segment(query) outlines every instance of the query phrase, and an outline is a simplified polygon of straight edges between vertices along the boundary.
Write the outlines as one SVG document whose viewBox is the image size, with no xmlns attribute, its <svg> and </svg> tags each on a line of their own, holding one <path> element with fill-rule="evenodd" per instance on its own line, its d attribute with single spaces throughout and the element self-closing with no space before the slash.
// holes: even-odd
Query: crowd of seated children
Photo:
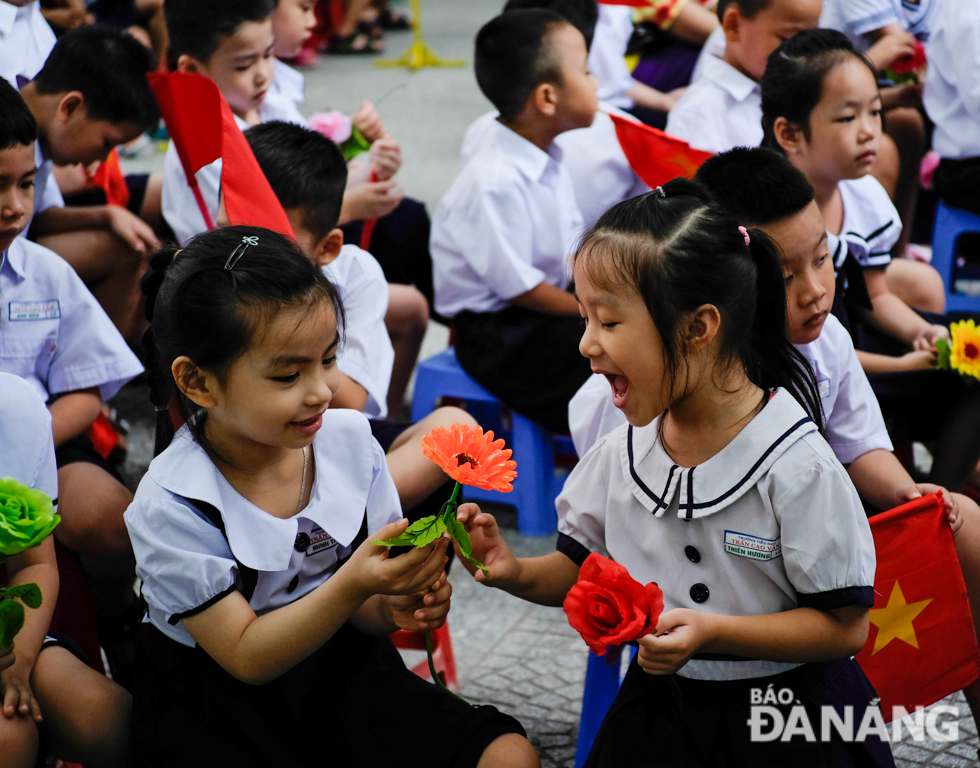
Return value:
<svg viewBox="0 0 980 768">
<path fill-rule="evenodd" d="M 507 12 L 487 23 L 477 35 L 475 57 L 476 82 L 500 114 L 488 127 L 488 134 L 464 167 L 435 211 L 431 242 L 438 313 L 452 319 L 457 332 L 456 356 L 463 369 L 505 404 L 556 432 L 567 431 L 567 402 L 590 372 L 589 364 L 576 350 L 582 327 L 575 298 L 568 291 L 567 259 L 581 231 L 582 221 L 573 186 L 555 138 L 566 131 L 591 126 L 596 112 L 596 80 L 589 74 L 585 36 L 556 13 L 536 8 Z"/>
<path fill-rule="evenodd" d="M 448 482 L 445 473 L 418 450 L 418 442 L 435 427 L 459 423 L 475 425 L 473 418 L 460 408 L 442 407 L 415 425 L 384 420 L 394 354 L 385 325 L 387 288 L 382 271 L 369 253 L 352 244 L 345 244 L 337 224 L 348 170 L 338 147 L 328 139 L 309 129 L 291 123 L 269 122 L 247 129 L 246 136 L 262 171 L 290 219 L 297 242 L 303 252 L 320 267 L 336 287 L 345 307 L 344 340 L 337 354 L 338 382 L 329 407 L 355 409 L 369 417 L 373 435 L 381 444 L 403 508 L 412 519 L 436 513 L 450 491 L 436 493 Z M 430 496 L 430 504 L 422 504 Z"/>
<path fill-rule="evenodd" d="M 143 331 L 138 283 L 146 267 L 146 258 L 159 244 L 152 228 L 132 211 L 115 205 L 66 206 L 53 173 L 53 166 L 103 161 L 114 148 L 139 136 L 145 130 L 154 130 L 160 117 L 145 75 L 156 65 L 150 52 L 125 32 L 91 25 L 68 33 L 59 40 L 36 77 L 19 88 L 38 125 L 36 192 L 33 219 L 23 234 L 56 252 L 71 265 L 93 293 L 124 337 L 135 342 Z"/>
<path fill-rule="evenodd" d="M 209 3 L 205 13 L 193 0 L 173 0 L 166 7 L 171 42 L 170 63 L 175 70 L 202 74 L 214 80 L 242 128 L 271 120 L 282 120 L 307 125 L 296 104 L 303 100 L 302 75 L 274 58 L 275 49 L 291 50 L 309 34 L 308 18 L 288 5 L 296 0 L 283 0 L 279 10 L 273 0 L 222 1 Z M 401 163 L 400 148 L 388 134 L 374 107 L 366 102 L 354 116 L 355 124 L 365 129 L 366 138 L 374 139 L 368 162 L 352 161 L 340 222 L 356 227 L 345 229 L 345 242 L 360 244 L 363 220 L 379 217 L 371 241 L 371 254 L 377 258 L 390 284 L 386 324 L 396 352 L 390 391 L 391 415 L 395 418 L 417 356 L 428 319 L 432 293 L 431 261 L 428 250 L 429 220 L 421 204 L 404 198 L 393 179 Z M 174 145 L 167 152 L 162 198 L 163 216 L 179 242 L 184 243 L 208 227 L 189 187 Z M 213 222 L 218 211 L 219 161 L 198 171 L 197 182 Z"/>
</svg>

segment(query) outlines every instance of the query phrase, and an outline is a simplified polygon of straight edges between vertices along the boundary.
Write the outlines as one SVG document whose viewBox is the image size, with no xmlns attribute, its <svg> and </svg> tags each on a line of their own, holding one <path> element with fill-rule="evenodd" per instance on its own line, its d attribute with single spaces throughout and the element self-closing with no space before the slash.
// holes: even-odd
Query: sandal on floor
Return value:
<svg viewBox="0 0 980 768">
<path fill-rule="evenodd" d="M 389 9 L 384 9 L 378 15 L 377 22 L 382 28 L 388 31 L 401 31 L 413 29 L 411 20 L 408 16 L 400 14 L 393 14 Z"/>
<path fill-rule="evenodd" d="M 346 36 L 333 35 L 326 46 L 326 53 L 337 55 L 369 55 L 383 52 L 383 45 L 381 41 L 362 32 L 355 32 Z"/>
<path fill-rule="evenodd" d="M 379 40 L 384 36 L 384 29 L 378 24 L 377 19 L 371 20 L 361 19 L 363 20 L 358 21 L 356 30 L 374 39 Z"/>
</svg>

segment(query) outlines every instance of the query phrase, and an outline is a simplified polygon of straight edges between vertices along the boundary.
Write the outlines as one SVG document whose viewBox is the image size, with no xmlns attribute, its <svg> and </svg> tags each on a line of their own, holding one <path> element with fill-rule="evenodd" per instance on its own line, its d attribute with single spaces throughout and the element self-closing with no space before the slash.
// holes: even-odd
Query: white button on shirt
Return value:
<svg viewBox="0 0 980 768">
<path fill-rule="evenodd" d="M 876 449 L 893 450 L 879 405 L 867 377 L 859 363 L 850 336 L 835 316 L 829 315 L 818 338 L 811 343 L 795 347 L 811 362 L 818 384 L 826 438 L 841 464 L 850 464 L 864 454 Z M 625 415 L 613 404 L 610 386 L 605 376 L 593 375 L 578 391 L 569 403 L 569 425 L 577 454 L 582 457 L 606 434 L 626 423 Z"/>
<path fill-rule="evenodd" d="M 0 373 L 0 477 L 11 477 L 29 487 L 42 491 L 55 500 L 58 496 L 57 471 L 50 414 L 36 390 L 24 379 L 8 373 Z"/>
<path fill-rule="evenodd" d="M 599 81 L 598 98 L 622 109 L 631 109 L 635 102 L 625 94 L 636 84 L 625 61 L 625 53 L 634 29 L 632 18 L 632 8 L 625 6 L 598 4 L 598 17 L 588 58 L 588 66 L 591 72 Z"/>
<path fill-rule="evenodd" d="M 46 402 L 52 395 L 98 386 L 103 400 L 108 400 L 127 382 L 142 372 L 143 368 L 101 307 L 68 263 L 52 251 L 23 238 L 17 238 L 4 255 L 0 275 L 0 370 L 22 377 L 32 384 Z"/>
<path fill-rule="evenodd" d="M 512 298 L 530 290 L 543 282 L 564 289 L 569 283 L 568 257 L 584 229 L 570 176 L 562 163 L 562 151 L 554 144 L 545 152 L 495 120 L 488 138 L 462 170 L 434 212 L 430 245 L 433 263 L 436 312 L 450 318 L 462 311 L 495 312 L 506 307 Z"/>
<path fill-rule="evenodd" d="M 704 59 L 701 78 L 689 87 L 668 114 L 665 132 L 686 141 L 694 148 L 709 152 L 720 153 L 739 146 L 758 147 L 763 139 L 761 96 L 760 85 L 719 58 L 709 56 Z"/>
<path fill-rule="evenodd" d="M 957 160 L 980 156 L 980 26 L 980 4 L 972 0 L 944 0 L 939 9 L 933 33 L 927 46 L 929 64 L 924 87 L 923 100 L 926 111 L 935 125 L 933 136 L 933 147 L 943 158 Z"/>
<path fill-rule="evenodd" d="M 890 252 L 901 234 L 902 224 L 900 217 L 886 191 L 874 177 L 869 174 L 858 179 L 840 181 L 839 186 L 844 212 L 842 225 L 839 237 L 846 241 L 849 251 L 864 268 L 883 268 L 891 261 Z"/>
<path fill-rule="evenodd" d="M 250 604 L 258 616 L 299 599 L 327 580 L 346 556 L 366 517 L 369 534 L 402 517 L 399 499 L 382 451 L 362 414 L 348 410 L 329 410 L 323 416 L 323 426 L 312 443 L 315 476 L 308 505 L 291 518 L 279 519 L 252 505 L 227 482 L 185 426 L 175 436 L 170 446 L 152 461 L 124 517 L 132 541 L 144 598 L 148 605 L 148 621 L 173 640 L 192 647 L 196 643 L 177 617 L 190 615 L 234 588 L 240 564 L 259 572 Z M 225 535 L 194 505 L 195 499 L 218 509 L 225 527 Z M 298 533 L 309 536 L 311 545 L 301 552 L 295 546 Z"/>
<path fill-rule="evenodd" d="M 40 2 L 32 1 L 20 8 L 10 3 L 0 0 L 0 76 L 18 88 L 17 77 L 21 76 L 29 80 L 33 79 L 43 66 L 56 42 L 56 37 L 41 13 Z"/>
<path fill-rule="evenodd" d="M 846 472 L 797 402 L 786 391 L 778 390 L 762 410 L 721 452 L 693 469 L 675 465 L 658 438 L 658 420 L 643 428 L 620 427 L 603 438 L 575 467 L 557 501 L 560 534 L 574 540 L 580 548 L 611 557 L 641 583 L 657 582 L 664 594 L 664 609 L 685 608 L 725 615 L 764 615 L 806 606 L 827 610 L 852 604 L 873 605 L 875 554 L 870 528 L 857 493 Z M 797 665 L 771 662 L 691 661 L 678 674 L 707 680 L 766 676 Z M 688 548 L 696 549 L 699 557 L 689 557 Z"/>
<path fill-rule="evenodd" d="M 353 379 L 368 391 L 368 399 L 362 412 L 370 418 L 383 419 L 388 415 L 386 401 L 394 358 L 394 352 L 384 320 L 388 308 L 389 288 L 381 267 L 371 254 L 352 244 L 343 245 L 339 257 L 322 269 L 324 273 L 337 287 L 344 305 L 346 321 L 343 340 L 338 356 L 338 366 L 343 373 Z"/>
<path fill-rule="evenodd" d="M 556 137 L 555 143 L 562 151 L 562 163 L 569 172 L 585 229 L 592 227 L 601 215 L 617 203 L 646 192 L 650 189 L 633 171 L 619 143 L 612 118 L 603 111 L 598 111 L 590 127 L 567 131 Z M 493 126 L 499 113 L 495 111 L 481 116 L 468 127 L 461 151 L 461 167 L 465 165 L 493 132 Z M 636 122 L 633 116 L 607 103 L 601 102 L 599 108 Z"/>
</svg>

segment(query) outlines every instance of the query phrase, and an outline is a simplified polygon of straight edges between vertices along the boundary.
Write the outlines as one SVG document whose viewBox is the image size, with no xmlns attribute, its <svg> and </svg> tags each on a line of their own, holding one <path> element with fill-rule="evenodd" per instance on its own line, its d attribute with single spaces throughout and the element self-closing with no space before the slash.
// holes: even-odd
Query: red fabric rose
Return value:
<svg viewBox="0 0 980 768">
<path fill-rule="evenodd" d="M 896 74 L 907 74 L 918 70 L 927 62 L 924 44 L 917 40 L 915 44 L 914 53 L 910 56 L 906 56 L 895 59 L 889 66 L 889 69 Z"/>
<path fill-rule="evenodd" d="M 580 633 L 591 650 L 602 657 L 610 646 L 617 646 L 632 641 L 653 631 L 663 609 L 663 595 L 656 583 L 643 585 L 631 578 L 626 567 L 592 552 L 582 565 L 577 583 L 570 590 L 563 605 L 571 627 Z"/>
</svg>

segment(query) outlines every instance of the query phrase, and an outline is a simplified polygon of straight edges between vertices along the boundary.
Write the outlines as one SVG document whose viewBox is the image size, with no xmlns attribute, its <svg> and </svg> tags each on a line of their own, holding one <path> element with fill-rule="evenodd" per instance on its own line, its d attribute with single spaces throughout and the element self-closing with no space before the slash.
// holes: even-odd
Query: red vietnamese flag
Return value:
<svg viewBox="0 0 980 768">
<path fill-rule="evenodd" d="M 264 227 L 294 237 L 288 218 L 260 168 L 226 101 L 213 81 L 201 75 L 181 72 L 168 73 L 158 71 L 147 75 L 170 135 L 175 145 L 188 181 L 208 229 L 213 229 L 215 224 L 199 190 L 195 173 L 221 157 L 222 161 L 221 187 L 225 209 L 229 223 Z"/>
<path fill-rule="evenodd" d="M 875 606 L 870 612 L 871 627 L 866 645 L 856 658 L 880 696 L 885 721 L 892 720 L 893 706 L 902 706 L 910 713 L 917 706 L 925 706 L 967 686 L 980 676 L 980 655 L 963 579 L 941 495 L 937 493 L 920 498 L 874 517 L 870 521 L 876 549 Z"/>
<path fill-rule="evenodd" d="M 694 149 L 686 142 L 647 125 L 609 113 L 614 124 L 618 141 L 634 173 L 651 188 L 655 188 L 678 176 L 692 178 L 700 166 L 712 153 Z"/>
</svg>

